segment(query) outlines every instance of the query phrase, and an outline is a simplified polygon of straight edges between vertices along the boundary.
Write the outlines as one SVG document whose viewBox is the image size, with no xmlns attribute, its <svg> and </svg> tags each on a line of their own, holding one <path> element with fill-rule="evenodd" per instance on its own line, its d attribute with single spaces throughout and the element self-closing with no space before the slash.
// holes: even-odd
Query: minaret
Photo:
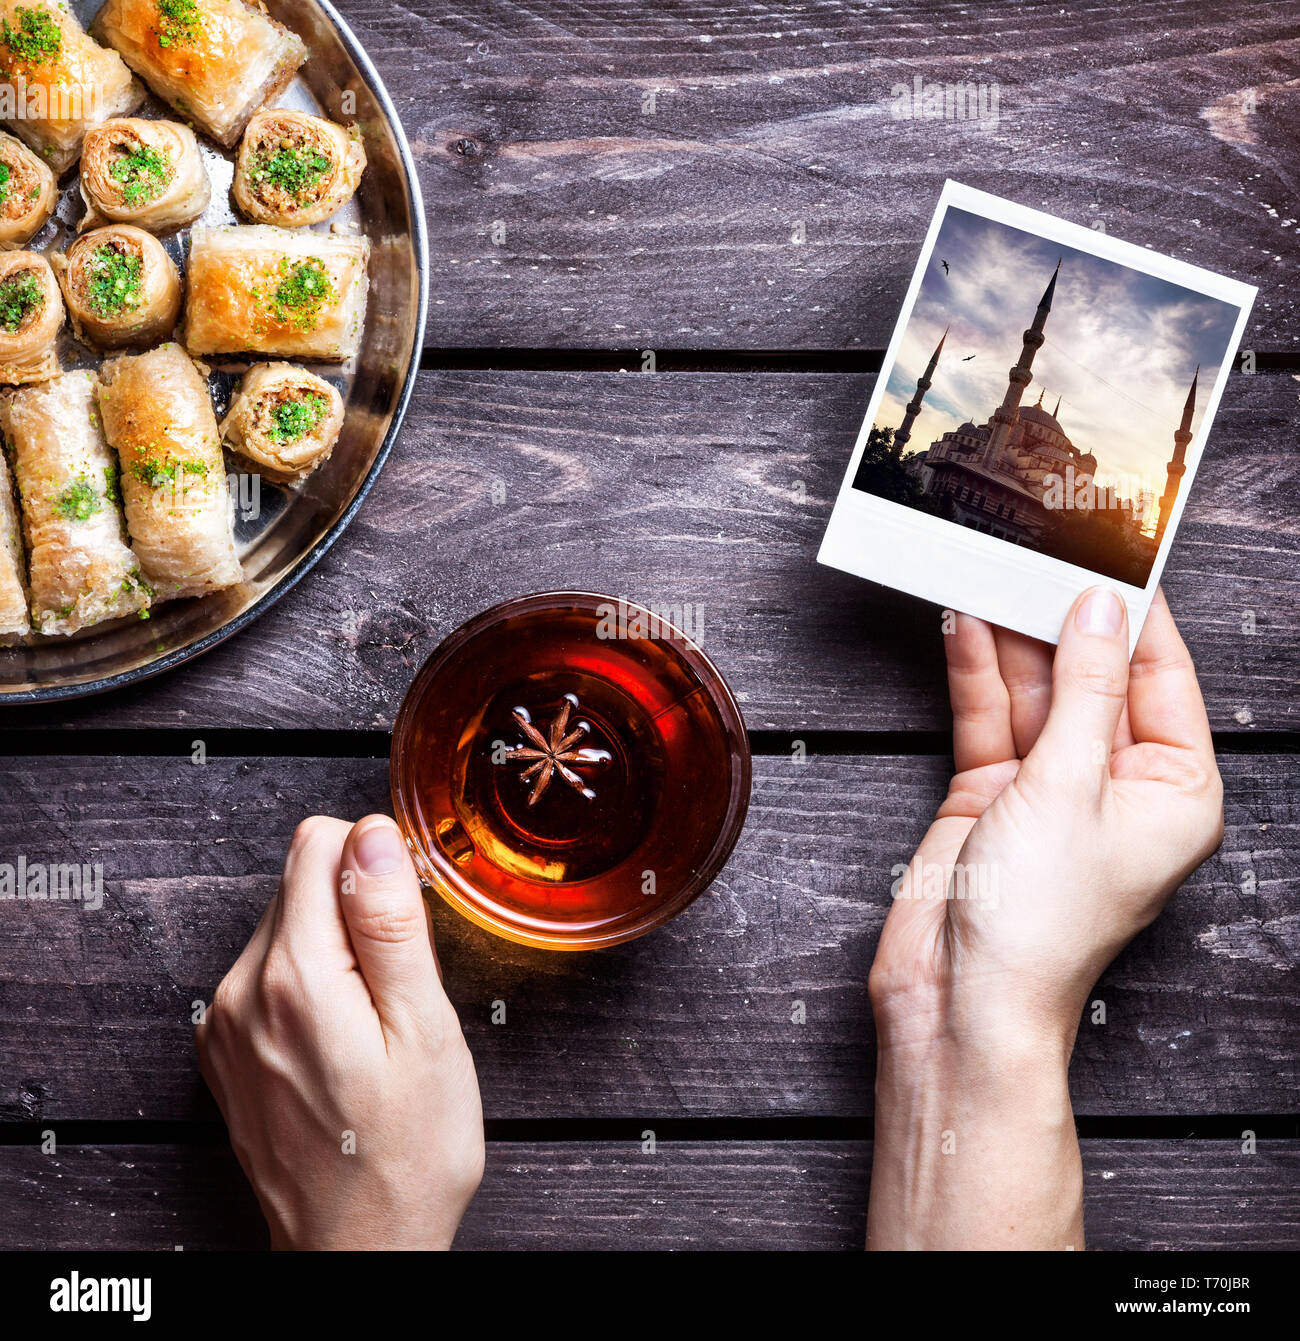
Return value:
<svg viewBox="0 0 1300 1341">
<path fill-rule="evenodd" d="M 901 455 L 901 450 L 910 439 L 913 424 L 922 407 L 922 403 L 925 393 L 932 387 L 932 380 L 948 331 L 947 326 L 930 359 L 924 374 L 918 381 L 913 399 L 907 404 L 905 415 L 893 438 L 895 456 Z"/>
<path fill-rule="evenodd" d="M 1058 396 L 1058 400 L 1055 408 L 1052 414 L 1054 419 L 1059 417 L 1059 411 L 1062 397 Z"/>
<path fill-rule="evenodd" d="M 1019 360 L 1009 373 L 1009 384 L 1002 403 L 994 412 L 988 442 L 982 457 L 982 464 L 988 469 L 996 466 L 1010 434 L 1018 419 L 1020 401 L 1024 390 L 1032 380 L 1031 367 L 1035 354 L 1044 342 L 1043 328 L 1051 306 L 1061 262 L 1059 260 L 1038 306 L 1032 325 L 1023 334 L 1023 345 Z"/>
<path fill-rule="evenodd" d="M 1159 546 L 1172 513 L 1181 480 L 1186 471 L 1185 458 L 1186 449 L 1193 436 L 1191 425 L 1194 412 L 1199 370 L 1198 364 L 1184 408 L 1180 428 L 1174 432 L 1175 451 L 1167 467 L 1167 479 L 1165 491 L 1159 502 L 1159 511 L 1154 543 Z"/>
</svg>

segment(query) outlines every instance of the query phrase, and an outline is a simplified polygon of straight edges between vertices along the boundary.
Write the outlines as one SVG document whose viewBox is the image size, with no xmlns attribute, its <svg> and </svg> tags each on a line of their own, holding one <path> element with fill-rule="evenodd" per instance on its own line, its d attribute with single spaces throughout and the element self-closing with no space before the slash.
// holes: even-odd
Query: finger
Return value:
<svg viewBox="0 0 1300 1341">
<path fill-rule="evenodd" d="M 1052 649 L 1050 645 L 1014 631 L 998 628 L 995 632 L 995 643 L 1000 673 L 1009 695 L 1011 727 L 1018 759 L 1024 758 L 1032 748 L 1047 718 L 1051 700 L 1052 678 Z"/>
<path fill-rule="evenodd" d="M 1129 718 L 1135 740 L 1191 749 L 1211 758 L 1214 751 L 1208 720 L 1192 660 L 1175 624 L 1162 590 L 1158 589 L 1138 639 L 1131 668 L 1128 698 Z"/>
<path fill-rule="evenodd" d="M 280 897 L 278 892 L 270 898 L 264 907 L 256 926 L 237 962 L 247 959 L 259 963 L 264 959 L 266 951 L 271 941 L 274 930 L 280 919 Z"/>
<path fill-rule="evenodd" d="M 233 986 L 237 992 L 240 986 L 256 975 L 264 961 L 278 916 L 278 895 L 274 895 L 264 907 L 257 924 L 248 942 L 224 977 L 228 990 Z M 195 1027 L 196 1042 L 209 1032 L 209 1019 L 217 998 L 214 989 L 212 1000 L 205 1003 Z"/>
<path fill-rule="evenodd" d="M 275 936 L 287 936 L 306 962 L 314 961 L 332 967 L 343 957 L 346 966 L 352 962 L 352 949 L 337 898 L 344 843 L 352 827 L 347 822 L 327 816 L 312 816 L 297 825 L 286 858 L 278 896 L 278 914 L 272 930 Z"/>
<path fill-rule="evenodd" d="M 400 1030 L 405 1023 L 429 1019 L 443 998 L 432 955 L 429 922 L 416 873 L 400 830 L 391 818 L 372 814 L 354 825 L 344 844 L 340 902 L 355 954 L 384 1028 Z"/>
<path fill-rule="evenodd" d="M 1112 746 L 1112 751 L 1117 751 L 1127 748 L 1135 743 L 1135 738 L 1132 731 L 1127 700 L 1123 707 Z M 1130 687 L 1132 685 L 1130 664 Z"/>
<path fill-rule="evenodd" d="M 1046 720 L 1051 702 L 1052 668 L 1052 645 L 1010 630 L 996 627 L 995 634 L 1000 669 L 1010 697 L 1012 727 L 1018 756 L 1023 759 L 1030 752 Z M 1111 749 L 1119 750 L 1134 743 L 1125 704 Z"/>
<path fill-rule="evenodd" d="M 221 1079 L 221 1074 L 207 1046 L 201 1044 L 197 1049 L 200 1074 L 223 1116 L 227 1115 L 226 1091 Z"/>
<path fill-rule="evenodd" d="M 963 614 L 957 614 L 953 632 L 945 636 L 949 691 L 953 717 L 954 762 L 958 773 L 1016 757 L 1010 717 L 1010 700 L 999 670 L 993 630 L 985 621 Z"/>
<path fill-rule="evenodd" d="M 1062 777 L 1091 789 L 1108 778 L 1109 761 L 1128 687 L 1127 613 L 1120 596 L 1106 587 L 1093 587 L 1078 598 L 1066 618 L 1054 660 L 1052 701 L 1046 722 L 1024 766 L 1030 775 Z"/>
<path fill-rule="evenodd" d="M 248 941 L 225 976 L 230 981 L 246 981 L 260 969 L 273 936 L 274 930 L 279 918 L 279 894 L 272 896 L 264 907 L 257 924 Z"/>
<path fill-rule="evenodd" d="M 422 900 L 425 910 L 428 941 L 433 958 L 435 970 L 440 984 L 444 983 L 444 975 L 438 951 L 431 909 L 428 900 L 424 898 L 422 888 Z"/>
</svg>

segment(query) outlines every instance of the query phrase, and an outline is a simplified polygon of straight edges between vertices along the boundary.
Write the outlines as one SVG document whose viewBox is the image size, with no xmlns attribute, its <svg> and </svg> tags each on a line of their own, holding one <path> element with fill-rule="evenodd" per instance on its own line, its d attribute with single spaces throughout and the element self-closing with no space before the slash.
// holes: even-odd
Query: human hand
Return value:
<svg viewBox="0 0 1300 1341">
<path fill-rule="evenodd" d="M 894 1175 L 907 1176 L 935 1121 L 960 1124 L 982 1153 L 983 1174 L 974 1163 L 935 1166 L 954 1194 L 925 1237 L 955 1245 L 969 1238 L 987 1244 L 1006 1205 L 1014 1207 L 1020 1230 L 1001 1241 L 1081 1242 L 1075 1145 L 1064 1074 L 1087 993 L 1116 952 L 1155 917 L 1182 880 L 1217 847 L 1222 835 L 1222 788 L 1193 665 L 1158 592 L 1129 666 L 1126 612 L 1117 598 L 1099 587 L 1081 597 L 1068 615 L 1058 650 L 962 615 L 947 642 L 957 776 L 900 884 L 882 934 L 869 984 L 879 1043 L 878 1074 L 878 1172 L 898 1155 Z M 874 1178 L 870 1238 L 899 1242 L 925 1215 L 899 1218 L 897 1204 L 879 1206 Z M 976 1186 L 995 1167 L 1010 1196 L 992 1207 Z M 1000 1152 L 1013 1157 L 1014 1169 L 999 1164 Z M 905 1155 L 900 1140 L 922 1143 Z"/>
<path fill-rule="evenodd" d="M 443 991 L 420 887 L 400 832 L 391 819 L 373 814 L 355 824 L 318 816 L 300 823 L 290 846 L 278 895 L 269 903 L 248 945 L 220 985 L 195 1034 L 202 1072 L 224 1114 L 234 1149 L 257 1195 L 277 1248 L 447 1248 L 481 1177 L 484 1157 L 483 1124 L 475 1069 L 454 1009 Z"/>
</svg>

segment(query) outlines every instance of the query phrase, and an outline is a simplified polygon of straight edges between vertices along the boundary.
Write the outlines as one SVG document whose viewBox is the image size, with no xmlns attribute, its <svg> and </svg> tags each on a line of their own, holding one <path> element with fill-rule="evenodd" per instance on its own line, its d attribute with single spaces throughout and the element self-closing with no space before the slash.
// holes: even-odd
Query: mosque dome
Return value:
<svg viewBox="0 0 1300 1341">
<path fill-rule="evenodd" d="M 1020 417 L 1022 421 L 1042 426 L 1064 435 L 1059 423 L 1052 414 L 1038 406 L 1031 406 L 1020 409 Z"/>
</svg>

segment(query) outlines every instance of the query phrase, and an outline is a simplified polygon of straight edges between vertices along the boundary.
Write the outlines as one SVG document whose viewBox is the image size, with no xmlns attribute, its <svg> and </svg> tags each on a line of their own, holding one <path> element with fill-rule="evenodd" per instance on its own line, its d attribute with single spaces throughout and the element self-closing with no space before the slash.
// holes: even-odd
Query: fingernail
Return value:
<svg viewBox="0 0 1300 1341">
<path fill-rule="evenodd" d="M 1091 590 L 1076 612 L 1076 626 L 1079 631 L 1086 634 L 1113 637 L 1119 633 L 1123 622 L 1123 608 L 1119 597 L 1111 590 L 1099 587 Z"/>
<path fill-rule="evenodd" d="M 390 823 L 376 823 L 363 830 L 356 841 L 354 850 L 358 866 L 362 874 L 372 876 L 386 875 L 398 869 L 404 857 L 404 845 L 401 833 L 395 825 Z"/>
</svg>

